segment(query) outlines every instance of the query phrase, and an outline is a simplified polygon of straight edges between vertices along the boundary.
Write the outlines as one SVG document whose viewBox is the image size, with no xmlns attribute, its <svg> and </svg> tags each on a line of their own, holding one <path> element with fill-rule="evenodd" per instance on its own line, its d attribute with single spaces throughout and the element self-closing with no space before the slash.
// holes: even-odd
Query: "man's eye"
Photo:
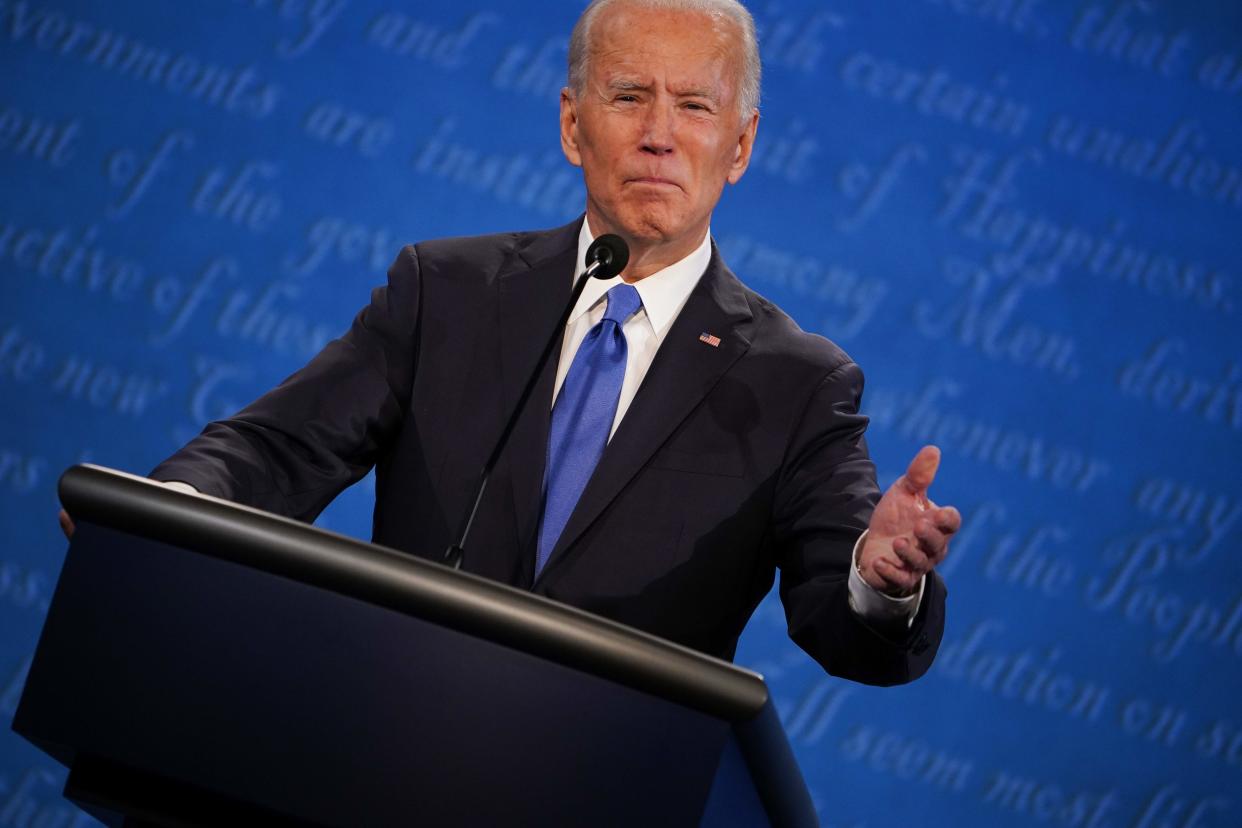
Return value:
<svg viewBox="0 0 1242 828">
<path fill-rule="evenodd" d="M 619 102 L 637 102 L 637 97 L 633 95 L 625 94 L 627 95 L 619 95 L 615 98 Z"/>
</svg>

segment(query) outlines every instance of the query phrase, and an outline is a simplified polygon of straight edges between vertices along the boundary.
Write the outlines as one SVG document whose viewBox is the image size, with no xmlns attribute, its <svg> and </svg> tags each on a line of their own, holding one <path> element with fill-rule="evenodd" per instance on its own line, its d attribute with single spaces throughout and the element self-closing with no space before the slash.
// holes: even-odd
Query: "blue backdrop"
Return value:
<svg viewBox="0 0 1242 828">
<path fill-rule="evenodd" d="M 1237 563 L 1242 531 L 1242 363 L 1237 269 L 1242 248 L 1242 5 L 1228 0 L 763 0 L 753 3 L 766 63 L 763 114 L 754 164 L 717 210 L 712 230 L 732 269 L 811 329 L 838 341 L 867 369 L 872 448 L 886 485 L 924 442 L 941 444 L 945 459 L 933 496 L 961 507 L 967 524 L 943 570 L 950 587 L 946 642 L 932 674 L 910 687 L 876 690 L 831 679 L 786 640 L 780 606 L 770 597 L 750 624 L 737 660 L 766 674 L 825 823 L 831 826 L 993 825 L 1142 828 L 1242 825 L 1242 574 Z M 82 459 L 144 473 L 210 419 L 230 412 L 288 374 L 346 326 L 403 243 L 432 237 L 560 225 L 583 209 L 581 176 L 561 159 L 555 124 L 568 32 L 581 5 L 570 0 L 177 0 L 0 0 L 0 720 L 10 720 L 63 554 L 53 485 L 62 469 Z M 70 824 L 56 766 L 8 732 L 0 736 L 0 827 Z M 320 524 L 366 537 L 372 492 L 367 482 L 342 495 Z"/>
</svg>

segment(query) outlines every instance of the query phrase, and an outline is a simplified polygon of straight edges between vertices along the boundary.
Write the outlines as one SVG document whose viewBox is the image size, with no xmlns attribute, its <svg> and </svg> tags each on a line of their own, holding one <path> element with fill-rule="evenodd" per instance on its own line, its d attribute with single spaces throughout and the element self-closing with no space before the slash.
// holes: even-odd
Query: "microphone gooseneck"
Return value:
<svg viewBox="0 0 1242 828">
<path fill-rule="evenodd" d="M 624 239 L 614 234 L 605 234 L 594 240 L 588 249 L 585 258 L 586 269 L 576 281 L 557 325 L 553 330 L 506 423 L 496 444 L 482 469 L 470 510 L 463 520 L 457 541 L 445 551 L 442 562 L 456 569 L 460 568 L 464 555 L 465 544 L 492 472 L 552 352 L 563 333 L 571 313 L 589 278 L 609 279 L 620 274 L 628 263 L 629 249 Z"/>
</svg>

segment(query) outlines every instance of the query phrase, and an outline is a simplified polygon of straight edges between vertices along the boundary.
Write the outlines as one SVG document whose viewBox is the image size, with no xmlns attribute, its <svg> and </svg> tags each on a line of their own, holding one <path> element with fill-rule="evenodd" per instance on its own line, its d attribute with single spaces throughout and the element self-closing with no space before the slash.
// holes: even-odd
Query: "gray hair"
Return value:
<svg viewBox="0 0 1242 828">
<path fill-rule="evenodd" d="M 569 41 L 568 85 L 576 95 L 582 93 L 585 87 L 593 23 L 601 11 L 617 2 L 627 2 L 647 8 L 702 12 L 711 16 L 727 18 L 737 24 L 742 34 L 743 44 L 742 74 L 738 97 L 741 118 L 746 121 L 759 106 L 761 77 L 761 62 L 754 20 L 749 11 L 737 0 L 591 0 L 575 25 Z"/>
</svg>

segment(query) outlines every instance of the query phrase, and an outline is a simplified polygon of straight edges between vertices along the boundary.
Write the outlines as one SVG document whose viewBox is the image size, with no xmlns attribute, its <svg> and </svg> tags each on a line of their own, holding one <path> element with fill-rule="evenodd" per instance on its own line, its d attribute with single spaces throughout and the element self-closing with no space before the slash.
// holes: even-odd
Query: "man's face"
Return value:
<svg viewBox="0 0 1242 828">
<path fill-rule="evenodd" d="M 581 94 L 561 94 L 561 132 L 563 149 L 570 162 L 583 168 L 593 233 L 616 232 L 635 242 L 690 250 L 702 240 L 725 182 L 736 183 L 746 170 L 757 124 L 757 112 L 744 119 L 737 110 L 742 49 L 741 35 L 734 24 L 702 13 L 634 8 L 621 2 L 603 11 L 594 24 L 586 82 Z"/>
</svg>

